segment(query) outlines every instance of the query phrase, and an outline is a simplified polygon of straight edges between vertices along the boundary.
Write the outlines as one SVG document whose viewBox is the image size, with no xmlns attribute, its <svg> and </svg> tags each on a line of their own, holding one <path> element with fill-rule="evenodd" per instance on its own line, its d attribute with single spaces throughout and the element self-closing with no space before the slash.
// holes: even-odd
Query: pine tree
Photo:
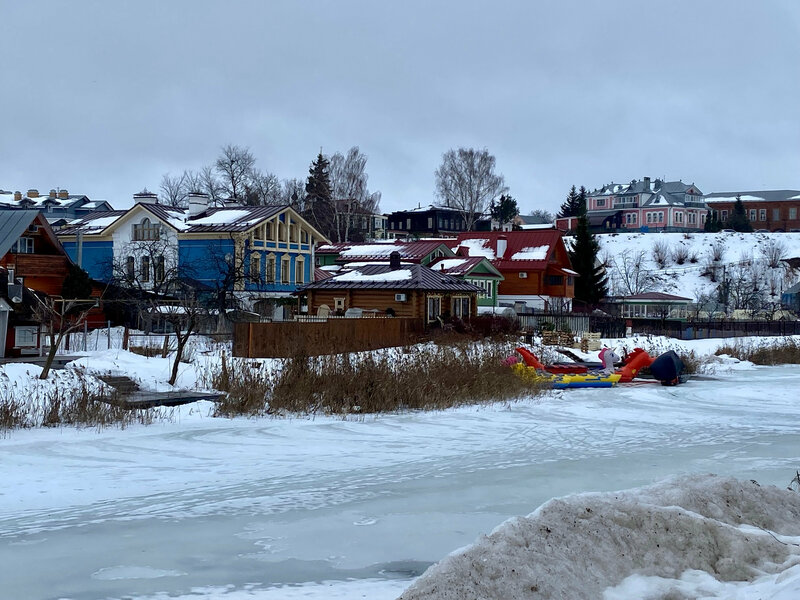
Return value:
<svg viewBox="0 0 800 600">
<path fill-rule="evenodd" d="M 704 232 L 713 232 L 713 222 L 714 218 L 713 213 L 710 208 L 707 213 L 706 218 L 704 224 Z"/>
<path fill-rule="evenodd" d="M 501 228 L 507 223 L 512 222 L 519 213 L 517 202 L 510 194 L 504 194 L 499 197 L 497 201 L 492 201 L 490 209 L 490 213 L 493 219 L 497 220 Z"/>
<path fill-rule="evenodd" d="M 581 302 L 590 307 L 596 306 L 607 293 L 607 279 L 603 266 L 598 264 L 599 244 L 589 229 L 588 217 L 585 212 L 579 216 L 572 248 L 569 253 L 573 268 L 579 275 L 575 281 L 575 300 Z"/>
<path fill-rule="evenodd" d="M 560 207 L 557 218 L 576 217 L 586 212 L 586 198 L 587 192 L 582 185 L 579 192 L 577 191 L 575 186 L 573 184 L 565 201 Z"/>
<path fill-rule="evenodd" d="M 737 195 L 733 210 L 727 222 L 728 227 L 738 232 L 752 232 L 753 228 L 747 216 L 746 210 L 739 195 Z"/>
<path fill-rule="evenodd" d="M 309 168 L 309 175 L 305 186 L 306 196 L 306 205 L 303 216 L 320 232 L 330 239 L 334 239 L 335 229 L 335 212 L 331 194 L 330 180 L 328 171 L 329 163 L 325 156 L 320 152 Z"/>
</svg>

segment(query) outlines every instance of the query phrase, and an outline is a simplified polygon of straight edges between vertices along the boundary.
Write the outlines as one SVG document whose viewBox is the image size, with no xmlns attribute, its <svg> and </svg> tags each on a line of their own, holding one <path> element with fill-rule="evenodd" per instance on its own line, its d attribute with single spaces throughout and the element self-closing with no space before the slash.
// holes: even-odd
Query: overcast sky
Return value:
<svg viewBox="0 0 800 600">
<path fill-rule="evenodd" d="M 489 149 L 523 213 L 539 208 L 556 210 L 573 183 L 592 189 L 610 181 L 663 177 L 696 183 L 703 192 L 761 189 L 800 189 L 800 4 L 797 0 L 510 2 L 229 0 L 41 1 L 0 0 L 0 19 L 4 36 L 0 58 L 0 190 L 65 188 L 125 208 L 144 186 L 156 192 L 162 175 L 211 164 L 225 143 L 249 147 L 261 168 L 283 178 L 304 178 L 320 147 L 326 155 L 357 145 L 368 157 L 369 189 L 382 191 L 385 213 L 434 201 L 434 173 L 444 151 L 461 146 Z"/>
</svg>

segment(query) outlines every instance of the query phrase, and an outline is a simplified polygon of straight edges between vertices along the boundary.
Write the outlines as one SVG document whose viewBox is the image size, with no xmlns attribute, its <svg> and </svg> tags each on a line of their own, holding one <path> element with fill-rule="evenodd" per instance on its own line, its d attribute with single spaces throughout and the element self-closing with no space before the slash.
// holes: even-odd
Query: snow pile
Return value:
<svg viewBox="0 0 800 600">
<path fill-rule="evenodd" d="M 597 599 L 645 598 L 750 597 L 786 599 L 800 596 L 800 495 L 791 491 L 710 475 L 693 475 L 673 478 L 653 486 L 621 492 L 581 494 L 549 501 L 530 515 L 509 520 L 471 546 L 449 556 L 432 567 L 400 596 L 400 600 L 465 600 L 475 598 L 542 598 Z M 739 596 L 734 590 L 751 590 L 758 595 Z"/>
<path fill-rule="evenodd" d="M 537 261 L 546 260 L 550 247 L 548 244 L 543 246 L 531 247 L 526 247 L 512 255 L 510 260 L 524 260 Z"/>
</svg>

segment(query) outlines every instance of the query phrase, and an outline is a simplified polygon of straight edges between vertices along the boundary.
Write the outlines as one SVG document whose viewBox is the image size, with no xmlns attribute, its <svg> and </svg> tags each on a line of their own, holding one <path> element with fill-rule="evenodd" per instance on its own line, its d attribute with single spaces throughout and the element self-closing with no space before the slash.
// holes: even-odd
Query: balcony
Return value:
<svg viewBox="0 0 800 600">
<path fill-rule="evenodd" d="M 14 254 L 16 255 L 9 255 L 8 267 L 15 269 L 16 277 L 53 276 L 65 277 L 68 269 L 68 259 L 62 255 Z"/>
</svg>

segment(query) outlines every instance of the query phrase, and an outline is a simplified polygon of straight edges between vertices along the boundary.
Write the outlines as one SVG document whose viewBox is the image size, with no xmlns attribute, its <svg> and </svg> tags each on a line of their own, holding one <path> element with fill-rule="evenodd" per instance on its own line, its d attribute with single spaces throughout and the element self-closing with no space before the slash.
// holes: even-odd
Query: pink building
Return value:
<svg viewBox="0 0 800 600">
<path fill-rule="evenodd" d="M 652 183 L 649 176 L 640 181 L 634 180 L 627 184 L 608 184 L 590 193 L 587 198 L 587 211 L 590 227 L 596 232 L 621 230 L 670 231 L 690 231 L 703 229 L 708 208 L 704 200 L 702 192 L 693 184 L 687 184 L 680 181 L 666 182 L 656 178 Z"/>
</svg>

